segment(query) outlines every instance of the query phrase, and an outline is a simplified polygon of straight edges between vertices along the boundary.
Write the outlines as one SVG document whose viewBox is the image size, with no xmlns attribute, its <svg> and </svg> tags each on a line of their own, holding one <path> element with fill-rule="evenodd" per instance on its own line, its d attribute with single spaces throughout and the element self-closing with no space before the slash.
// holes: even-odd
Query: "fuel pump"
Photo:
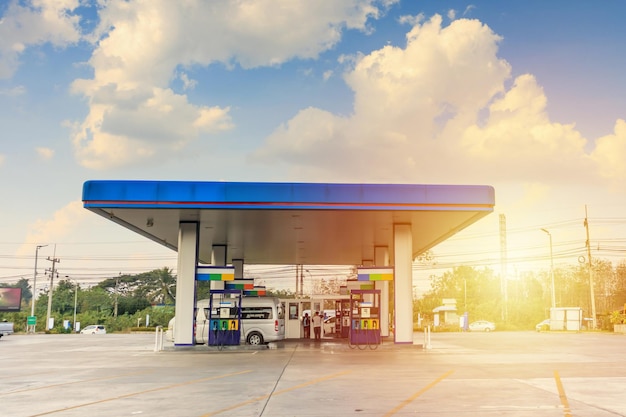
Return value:
<svg viewBox="0 0 626 417">
<path fill-rule="evenodd" d="M 350 300 L 336 300 L 335 304 L 335 308 L 336 326 L 335 330 L 337 337 L 348 338 L 349 334 L 350 326 Z"/>
<path fill-rule="evenodd" d="M 349 346 L 352 348 L 367 349 L 365 348 L 376 349 L 381 342 L 380 325 L 380 290 L 371 289 L 373 290 L 351 290 L 350 295 L 350 315 Z"/>
<path fill-rule="evenodd" d="M 209 309 L 209 319 L 208 346 L 216 346 L 221 349 L 225 346 L 239 345 L 241 333 L 241 302 L 242 290 L 228 289 L 226 290 L 212 290 L 211 293 Z"/>
</svg>

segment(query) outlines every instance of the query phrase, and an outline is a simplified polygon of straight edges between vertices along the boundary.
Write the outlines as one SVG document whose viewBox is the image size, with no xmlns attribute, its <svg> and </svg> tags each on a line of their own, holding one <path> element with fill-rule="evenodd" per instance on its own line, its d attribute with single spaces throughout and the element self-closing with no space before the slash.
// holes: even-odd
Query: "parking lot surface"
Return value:
<svg viewBox="0 0 626 417">
<path fill-rule="evenodd" d="M 308 341 L 286 341 L 261 350 L 209 350 L 206 346 L 189 349 L 175 349 L 165 341 L 163 351 L 155 351 L 155 334 L 57 335 L 12 335 L 1 340 L 2 374 L 0 378 L 0 415 L 9 417 L 40 416 L 171 416 L 182 417 L 221 416 L 400 416 L 455 417 L 462 416 L 605 417 L 626 416 L 626 336 L 606 333 L 496 332 L 486 333 L 433 333 L 429 348 L 423 348 L 423 334 L 415 334 L 415 345 L 397 346 L 388 341 L 376 349 L 352 349 L 342 340 Z"/>
</svg>

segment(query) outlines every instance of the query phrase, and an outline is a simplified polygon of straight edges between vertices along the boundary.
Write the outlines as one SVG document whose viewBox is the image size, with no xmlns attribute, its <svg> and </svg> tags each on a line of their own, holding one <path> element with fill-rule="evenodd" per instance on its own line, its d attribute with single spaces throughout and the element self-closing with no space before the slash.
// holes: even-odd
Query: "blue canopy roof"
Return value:
<svg viewBox="0 0 626 417">
<path fill-rule="evenodd" d="M 212 245 L 226 246 L 228 259 L 244 259 L 246 263 L 265 264 L 361 264 L 362 260 L 373 259 L 374 246 L 393 247 L 393 224 L 411 224 L 413 231 L 413 248 L 416 255 L 426 250 L 493 211 L 495 190 L 489 186 L 467 185 L 289 183 L 151 181 L 85 181 L 83 188 L 84 207 L 166 246 L 176 249 L 179 222 L 199 222 L 201 260 L 210 261 Z"/>
</svg>

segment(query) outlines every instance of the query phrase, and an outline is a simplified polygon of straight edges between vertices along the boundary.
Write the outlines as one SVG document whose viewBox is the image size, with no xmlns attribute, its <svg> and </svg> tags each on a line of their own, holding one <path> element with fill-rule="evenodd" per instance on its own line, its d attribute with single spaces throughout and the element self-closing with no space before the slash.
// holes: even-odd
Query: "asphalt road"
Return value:
<svg viewBox="0 0 626 417">
<path fill-rule="evenodd" d="M 351 349 L 343 341 L 287 341 L 262 350 L 210 350 L 205 347 L 181 350 L 165 343 L 165 350 L 155 352 L 155 334 L 59 335 L 13 335 L 0 340 L 2 371 L 0 379 L 0 415 L 8 417 L 41 416 L 174 416 L 178 417 L 223 416 L 399 416 L 456 417 L 462 416 L 605 417 L 626 416 L 626 336 L 606 333 L 568 333 L 496 332 L 487 333 L 432 333 L 430 349 L 423 348 L 423 334 L 416 334 L 414 346 L 397 346 L 387 341 L 376 349 Z"/>
</svg>

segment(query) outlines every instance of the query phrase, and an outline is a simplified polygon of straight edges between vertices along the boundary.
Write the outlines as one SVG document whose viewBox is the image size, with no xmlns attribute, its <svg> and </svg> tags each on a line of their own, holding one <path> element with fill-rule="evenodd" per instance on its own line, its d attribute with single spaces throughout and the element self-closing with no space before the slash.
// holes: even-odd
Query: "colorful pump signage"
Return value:
<svg viewBox="0 0 626 417">
<path fill-rule="evenodd" d="M 394 277 L 394 269 L 390 267 L 382 267 L 377 268 L 357 268 L 357 281 L 393 281 Z"/>
<path fill-rule="evenodd" d="M 198 266 L 196 270 L 196 280 L 201 281 L 233 281 L 235 278 L 235 267 L 225 267 L 203 266 Z"/>
<path fill-rule="evenodd" d="M 235 271 L 234 267 L 198 266 L 196 270 L 196 281 L 223 281 L 225 290 L 242 290 L 244 295 L 253 296 L 266 296 L 266 286 L 254 286 L 254 279 L 235 279 Z"/>
</svg>

